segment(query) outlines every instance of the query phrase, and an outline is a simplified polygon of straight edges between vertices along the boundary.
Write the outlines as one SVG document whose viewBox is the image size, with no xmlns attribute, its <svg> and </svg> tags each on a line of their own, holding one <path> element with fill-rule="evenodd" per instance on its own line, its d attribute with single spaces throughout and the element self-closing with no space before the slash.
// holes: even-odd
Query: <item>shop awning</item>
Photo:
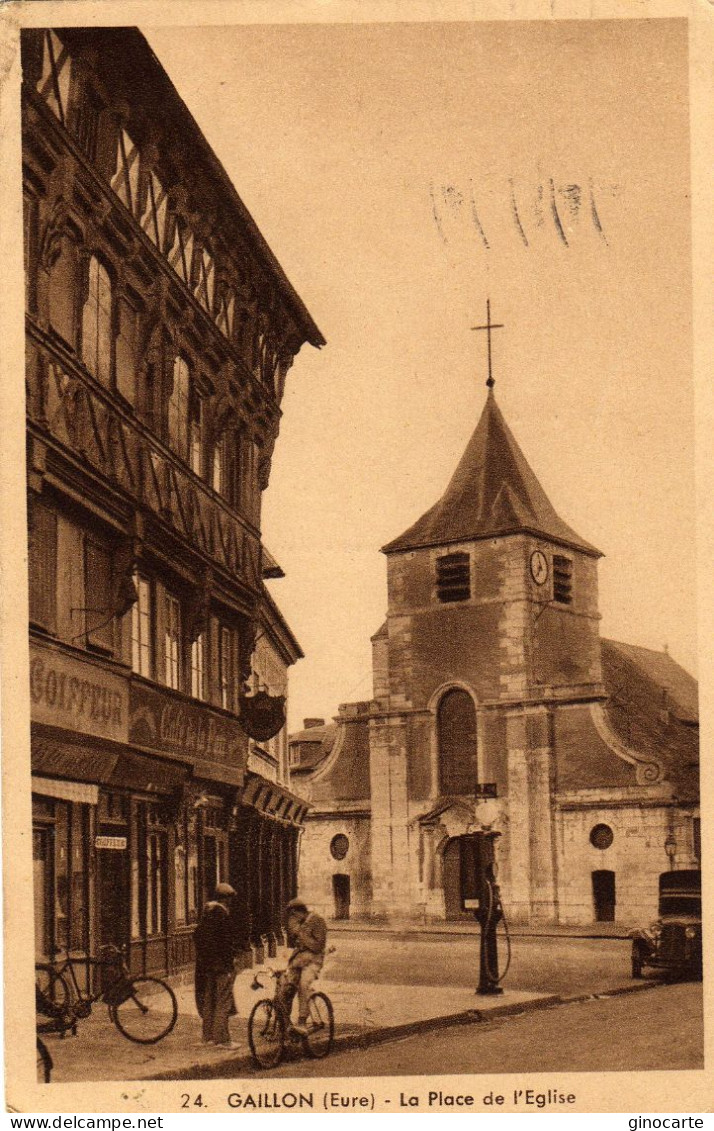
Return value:
<svg viewBox="0 0 714 1131">
<path fill-rule="evenodd" d="M 104 743 L 87 738 L 79 741 L 69 740 L 62 732 L 54 733 L 50 728 L 32 726 L 31 758 L 32 774 L 44 777 L 69 779 L 76 783 L 89 783 L 117 788 L 124 787 L 147 793 L 169 794 L 187 779 L 190 767 L 167 760 L 148 757 L 117 745 Z"/>
<path fill-rule="evenodd" d="M 94 784 L 48 778 L 32 774 L 32 792 L 47 797 L 83 804 L 98 805 L 98 786 Z"/>
</svg>

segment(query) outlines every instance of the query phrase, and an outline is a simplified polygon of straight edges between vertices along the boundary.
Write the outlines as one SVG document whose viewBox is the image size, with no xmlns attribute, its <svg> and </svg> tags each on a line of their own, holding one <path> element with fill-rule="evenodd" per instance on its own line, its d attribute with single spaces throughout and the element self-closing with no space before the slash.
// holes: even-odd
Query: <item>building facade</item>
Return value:
<svg viewBox="0 0 714 1131">
<path fill-rule="evenodd" d="M 268 484 L 287 372 L 303 344 L 324 345 L 322 337 L 146 41 L 136 29 L 60 29 L 22 32 L 29 572 L 35 939 L 38 956 L 63 948 L 93 952 L 106 942 L 127 946 L 133 970 L 174 971 L 190 961 L 193 924 L 218 880 L 228 878 L 240 893 L 234 926 L 246 959 L 280 939 L 280 905 L 295 891 L 298 835 L 307 807 L 290 792 L 284 720 L 288 668 L 302 653 L 266 589 L 263 578 L 280 572 L 260 543 L 261 496 Z"/>
<path fill-rule="evenodd" d="M 373 695 L 371 701 L 344 705 L 333 723 L 314 720 L 290 740 L 294 783 L 311 805 L 301 857 L 300 887 L 310 902 L 329 915 L 426 922 L 461 918 L 459 838 L 479 827 L 497 831 L 499 879 L 509 919 L 523 923 L 643 922 L 656 911 L 658 875 L 670 867 L 696 867 L 700 852 L 697 684 L 669 655 L 600 638 L 597 581 L 598 551 L 560 520 L 520 450 L 490 391 L 479 424 L 443 497 L 404 534 L 387 545 L 388 619 L 373 638 Z"/>
</svg>

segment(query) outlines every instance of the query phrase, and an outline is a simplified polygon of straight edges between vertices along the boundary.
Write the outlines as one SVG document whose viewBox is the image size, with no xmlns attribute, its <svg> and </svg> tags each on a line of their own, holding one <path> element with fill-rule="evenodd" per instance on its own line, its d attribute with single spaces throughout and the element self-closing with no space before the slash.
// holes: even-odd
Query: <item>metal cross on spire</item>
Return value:
<svg viewBox="0 0 714 1131">
<path fill-rule="evenodd" d="M 504 328 L 504 324 L 497 324 L 491 323 L 490 316 L 490 297 L 487 301 L 487 321 L 486 325 L 470 328 L 476 331 L 487 331 L 488 355 L 488 378 L 486 384 L 490 390 L 495 384 L 495 380 L 492 375 L 491 330 L 499 328 Z"/>
</svg>

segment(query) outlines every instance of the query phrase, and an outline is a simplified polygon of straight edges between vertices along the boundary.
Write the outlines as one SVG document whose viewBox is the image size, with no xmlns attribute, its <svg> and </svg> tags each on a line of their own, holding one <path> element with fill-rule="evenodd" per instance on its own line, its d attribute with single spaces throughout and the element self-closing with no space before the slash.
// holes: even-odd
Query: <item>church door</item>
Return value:
<svg viewBox="0 0 714 1131">
<path fill-rule="evenodd" d="M 595 918 L 596 922 L 614 921 L 616 900 L 615 889 L 615 872 L 608 870 L 597 870 L 592 872 L 593 899 L 594 903 Z"/>
<path fill-rule="evenodd" d="M 443 882 L 445 917 L 446 921 L 455 921 L 472 920 L 472 915 L 462 910 L 461 889 L 461 838 L 457 837 L 448 841 L 443 854 Z"/>
<path fill-rule="evenodd" d="M 349 919 L 350 909 L 350 876 L 345 874 L 334 874 L 332 878 L 333 885 L 334 907 L 334 918 L 337 920 L 345 920 Z"/>
<path fill-rule="evenodd" d="M 454 689 L 447 692 L 440 701 L 437 715 L 439 763 L 439 791 L 445 795 L 467 795 L 473 798 L 478 778 L 477 763 L 477 752 L 476 713 L 473 699 L 465 690 Z"/>
</svg>

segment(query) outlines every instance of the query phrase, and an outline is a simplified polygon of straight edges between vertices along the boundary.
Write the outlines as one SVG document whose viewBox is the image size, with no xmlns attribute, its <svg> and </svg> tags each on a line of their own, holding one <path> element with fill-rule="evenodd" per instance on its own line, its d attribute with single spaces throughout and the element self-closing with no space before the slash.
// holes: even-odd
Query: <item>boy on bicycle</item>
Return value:
<svg viewBox="0 0 714 1131">
<path fill-rule="evenodd" d="M 290 1017 L 290 1010 L 296 991 L 298 995 L 298 1020 L 294 1027 L 295 1031 L 305 1036 L 308 1030 L 308 1002 L 313 984 L 320 972 L 324 961 L 327 936 L 327 927 L 324 919 L 315 912 L 310 912 L 304 901 L 298 898 L 290 901 L 286 908 L 288 937 L 294 948 L 281 981 L 281 996 L 286 1016 Z"/>
</svg>

